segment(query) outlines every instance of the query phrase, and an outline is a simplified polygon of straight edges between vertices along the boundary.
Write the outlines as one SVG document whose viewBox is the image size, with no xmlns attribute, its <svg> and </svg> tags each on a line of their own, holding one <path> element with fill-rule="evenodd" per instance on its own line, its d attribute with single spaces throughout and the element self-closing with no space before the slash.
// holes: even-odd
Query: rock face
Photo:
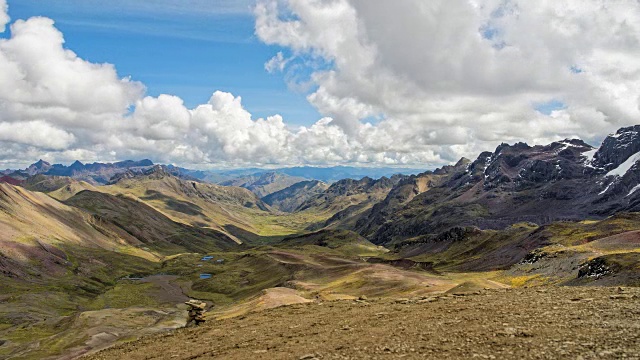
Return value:
<svg viewBox="0 0 640 360">
<path fill-rule="evenodd" d="M 614 134 L 609 135 L 604 141 L 602 145 L 594 155 L 592 165 L 596 167 L 602 168 L 607 171 L 616 168 L 625 162 L 632 156 L 640 152 L 640 125 L 629 127 L 621 128 Z"/>
<path fill-rule="evenodd" d="M 596 258 L 582 265 L 578 273 L 578 278 L 590 277 L 599 278 L 611 273 L 611 269 L 607 266 L 606 261 L 602 258 Z"/>
</svg>

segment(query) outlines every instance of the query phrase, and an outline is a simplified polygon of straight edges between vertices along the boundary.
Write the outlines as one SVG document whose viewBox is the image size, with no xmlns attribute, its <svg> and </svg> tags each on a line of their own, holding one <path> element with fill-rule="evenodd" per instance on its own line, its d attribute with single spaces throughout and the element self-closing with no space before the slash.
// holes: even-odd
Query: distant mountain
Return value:
<svg viewBox="0 0 640 360">
<path fill-rule="evenodd" d="M 338 166 L 334 167 L 299 167 L 272 169 L 251 168 L 227 170 L 196 170 L 179 167 L 172 165 L 166 165 L 165 170 L 178 178 L 225 185 L 245 187 L 262 197 L 283 189 L 301 181 L 314 180 L 331 183 L 344 179 L 352 179 L 356 180 L 366 177 L 375 178 L 390 177 L 396 174 L 417 174 L 425 170 L 398 168 L 365 168 Z M 86 182 L 92 185 L 105 185 L 118 180 L 112 178 L 121 176 L 125 173 L 139 174 L 155 165 L 152 161 L 146 159 L 137 161 L 128 160 L 112 163 L 96 163 L 87 164 L 77 161 L 68 166 L 60 164 L 53 164 L 40 160 L 25 169 L 17 170 L 2 170 L 0 175 L 9 176 L 18 181 L 23 181 L 30 177 L 38 175 L 63 176 Z"/>
<path fill-rule="evenodd" d="M 404 175 L 396 175 L 389 178 L 383 177 L 377 180 L 366 177 L 359 180 L 345 179 L 334 183 L 324 191 L 315 195 L 311 196 L 297 207 L 293 212 L 303 212 L 307 214 L 321 215 L 322 221 L 310 224 L 307 228 L 309 230 L 316 230 L 325 227 L 334 227 L 337 222 L 344 228 L 348 229 L 353 228 L 345 224 L 351 219 L 355 219 L 360 214 L 367 211 L 373 206 L 384 199 L 395 185 L 405 177 Z"/>
<path fill-rule="evenodd" d="M 426 169 L 390 168 L 371 168 L 339 166 L 333 167 L 310 167 L 312 166 L 270 169 L 251 168 L 245 169 L 221 170 L 211 170 L 205 171 L 185 169 L 169 165 L 168 168 L 178 174 L 189 176 L 205 182 L 219 183 L 219 184 L 247 177 L 259 177 L 265 174 L 271 173 L 282 174 L 307 180 L 316 180 L 328 183 L 332 183 L 344 179 L 351 179 L 358 180 L 365 177 L 375 178 L 390 177 L 396 174 L 401 174 L 408 175 L 421 173 Z"/>
<path fill-rule="evenodd" d="M 384 177 L 391 177 L 397 174 L 406 175 L 417 174 L 426 170 L 424 169 L 392 168 L 374 168 L 352 167 L 343 166 L 329 167 L 312 167 L 306 166 L 304 167 L 297 167 L 278 169 L 273 171 L 284 173 L 291 176 L 296 176 L 311 179 L 319 180 L 328 183 L 332 183 L 340 180 L 347 179 L 359 180 L 366 177 L 377 179 Z"/>
<path fill-rule="evenodd" d="M 262 198 L 263 201 L 275 209 L 286 212 L 295 212 L 299 207 L 310 199 L 323 193 L 328 189 L 329 185 L 317 180 L 299 182 L 291 186 Z"/>
<path fill-rule="evenodd" d="M 69 166 L 58 165 L 53 165 L 50 170 L 46 171 L 44 175 L 63 176 L 73 177 L 74 179 L 83 180 L 95 184 L 106 184 L 115 176 L 131 169 L 143 169 L 151 167 L 155 164 L 149 160 L 134 161 L 128 160 L 126 161 L 111 163 L 100 163 L 84 164 L 78 161 L 75 162 Z"/>
<path fill-rule="evenodd" d="M 245 188 L 253 192 L 261 198 L 284 189 L 290 186 L 305 180 L 304 178 L 290 176 L 282 173 L 272 172 L 268 172 L 266 173 L 259 173 L 222 182 L 220 185 L 225 186 L 236 186 Z"/>
<path fill-rule="evenodd" d="M 370 202 L 380 198 L 381 194 L 384 194 L 380 200 L 386 196 L 387 194 L 404 176 L 400 175 L 396 175 L 391 178 L 383 177 L 379 179 L 374 179 L 367 177 L 358 180 L 350 179 L 344 179 L 334 183 L 325 191 L 311 198 L 300 206 L 298 210 L 301 211 L 311 208 L 318 208 L 336 210 L 343 210 L 345 207 L 358 204 L 363 200 Z"/>
<path fill-rule="evenodd" d="M 52 168 L 51 164 L 40 159 L 39 161 L 35 163 L 28 167 L 25 171 L 28 175 L 32 176 L 38 174 L 46 173 L 48 171 Z"/>
<path fill-rule="evenodd" d="M 190 177 L 200 181 L 218 184 L 222 183 L 226 181 L 232 180 L 261 173 L 274 172 L 271 170 L 266 170 L 258 168 L 251 168 L 227 170 L 195 170 L 178 167 L 171 165 L 167 165 L 167 169 L 176 176 L 181 177 Z"/>
<path fill-rule="evenodd" d="M 38 175 L 44 175 L 62 177 L 69 177 L 78 180 L 82 180 L 94 185 L 101 185 L 106 184 L 115 176 L 132 169 L 147 169 L 155 165 L 149 160 L 133 161 L 129 160 L 115 163 L 100 163 L 84 164 L 77 160 L 69 166 L 58 164 L 52 165 L 45 161 L 41 160 L 31 165 L 26 169 L 22 170 L 12 171 L 7 175 L 19 180 L 25 180 L 30 177 Z"/>
</svg>

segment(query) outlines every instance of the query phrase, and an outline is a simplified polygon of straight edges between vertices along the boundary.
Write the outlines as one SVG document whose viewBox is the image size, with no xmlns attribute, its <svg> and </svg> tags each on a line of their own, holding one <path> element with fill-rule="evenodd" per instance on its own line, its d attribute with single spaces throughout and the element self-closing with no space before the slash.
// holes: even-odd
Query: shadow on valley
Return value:
<svg viewBox="0 0 640 360">
<path fill-rule="evenodd" d="M 174 211 L 189 215 L 197 215 L 202 216 L 203 220 L 211 220 L 205 216 L 202 208 L 195 204 L 186 201 L 182 201 L 153 190 L 147 190 L 144 196 L 139 199 L 144 200 L 154 200 L 163 201 L 168 208 Z"/>
</svg>

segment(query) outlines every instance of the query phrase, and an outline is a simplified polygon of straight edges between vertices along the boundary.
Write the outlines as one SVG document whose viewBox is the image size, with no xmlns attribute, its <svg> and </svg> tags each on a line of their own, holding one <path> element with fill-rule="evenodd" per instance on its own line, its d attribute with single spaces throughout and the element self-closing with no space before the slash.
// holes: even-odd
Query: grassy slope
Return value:
<svg viewBox="0 0 640 360">
<path fill-rule="evenodd" d="M 296 233 L 303 229 L 309 221 L 316 221 L 316 214 L 299 214 L 288 216 L 281 214 L 275 214 L 254 204 L 260 202 L 255 195 L 246 189 L 220 186 L 209 184 L 195 184 L 171 177 L 165 177 L 160 179 L 152 178 L 140 178 L 122 181 L 114 185 L 101 188 L 101 191 L 117 194 L 123 194 L 136 197 L 168 216 L 175 221 L 201 227 L 209 227 L 226 233 L 235 238 L 239 238 L 237 234 L 227 230 L 236 228 L 262 236 L 282 236 Z M 197 189 L 188 188 L 195 185 Z"/>
<path fill-rule="evenodd" d="M 115 286 L 117 278 L 133 273 L 149 273 L 157 266 L 159 257 L 156 253 L 139 248 L 140 241 L 78 209 L 63 204 L 43 194 L 0 183 L 0 269 L 3 273 L 0 277 L 0 303 L 0 338 L 9 342 L 0 348 L 0 355 L 19 354 L 39 342 L 39 348 L 30 350 L 28 357 L 38 358 L 57 353 L 79 340 L 78 336 L 61 339 L 54 336 L 69 329 L 76 312 L 91 308 L 91 303 L 96 296 Z"/>
<path fill-rule="evenodd" d="M 175 222 L 153 208 L 135 199 L 122 195 L 115 196 L 99 192 L 83 191 L 69 199 L 64 203 L 86 210 L 97 217 L 116 226 L 140 241 L 147 247 L 166 255 L 184 252 L 202 252 L 232 248 L 238 244 L 224 234 L 213 229 L 193 227 L 182 223 Z"/>
</svg>

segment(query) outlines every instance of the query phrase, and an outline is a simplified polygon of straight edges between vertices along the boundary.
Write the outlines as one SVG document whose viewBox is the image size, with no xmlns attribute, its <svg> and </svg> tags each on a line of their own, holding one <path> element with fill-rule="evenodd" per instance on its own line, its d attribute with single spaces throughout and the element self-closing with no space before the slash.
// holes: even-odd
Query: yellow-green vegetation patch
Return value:
<svg viewBox="0 0 640 360">
<path fill-rule="evenodd" d="M 89 309 L 96 310 L 108 308 L 126 308 L 134 306 L 143 307 L 148 307 L 159 306 L 158 302 L 154 298 L 153 291 L 159 289 L 156 285 L 149 283 L 119 283 L 114 288 L 99 296 L 89 305 Z"/>
<path fill-rule="evenodd" d="M 545 227 L 545 231 L 550 235 L 550 239 L 555 243 L 561 244 L 565 246 L 575 246 L 584 244 L 594 240 L 618 234 L 629 231 L 640 230 L 640 214 L 636 213 L 621 213 L 600 221 L 565 222 L 555 223 Z"/>
<path fill-rule="evenodd" d="M 254 211 L 251 218 L 251 222 L 257 233 L 262 236 L 280 236 L 297 234 L 303 232 L 311 224 L 325 222 L 334 214 L 330 212 L 308 211 L 295 213 L 279 214 L 273 214 L 265 212 L 258 212 Z"/>
<path fill-rule="evenodd" d="M 533 274 L 529 275 L 525 275 L 510 277 L 501 278 L 497 278 L 496 280 L 511 285 L 512 287 L 535 286 L 540 286 L 549 285 L 552 279 L 542 276 L 542 274 Z"/>
</svg>

